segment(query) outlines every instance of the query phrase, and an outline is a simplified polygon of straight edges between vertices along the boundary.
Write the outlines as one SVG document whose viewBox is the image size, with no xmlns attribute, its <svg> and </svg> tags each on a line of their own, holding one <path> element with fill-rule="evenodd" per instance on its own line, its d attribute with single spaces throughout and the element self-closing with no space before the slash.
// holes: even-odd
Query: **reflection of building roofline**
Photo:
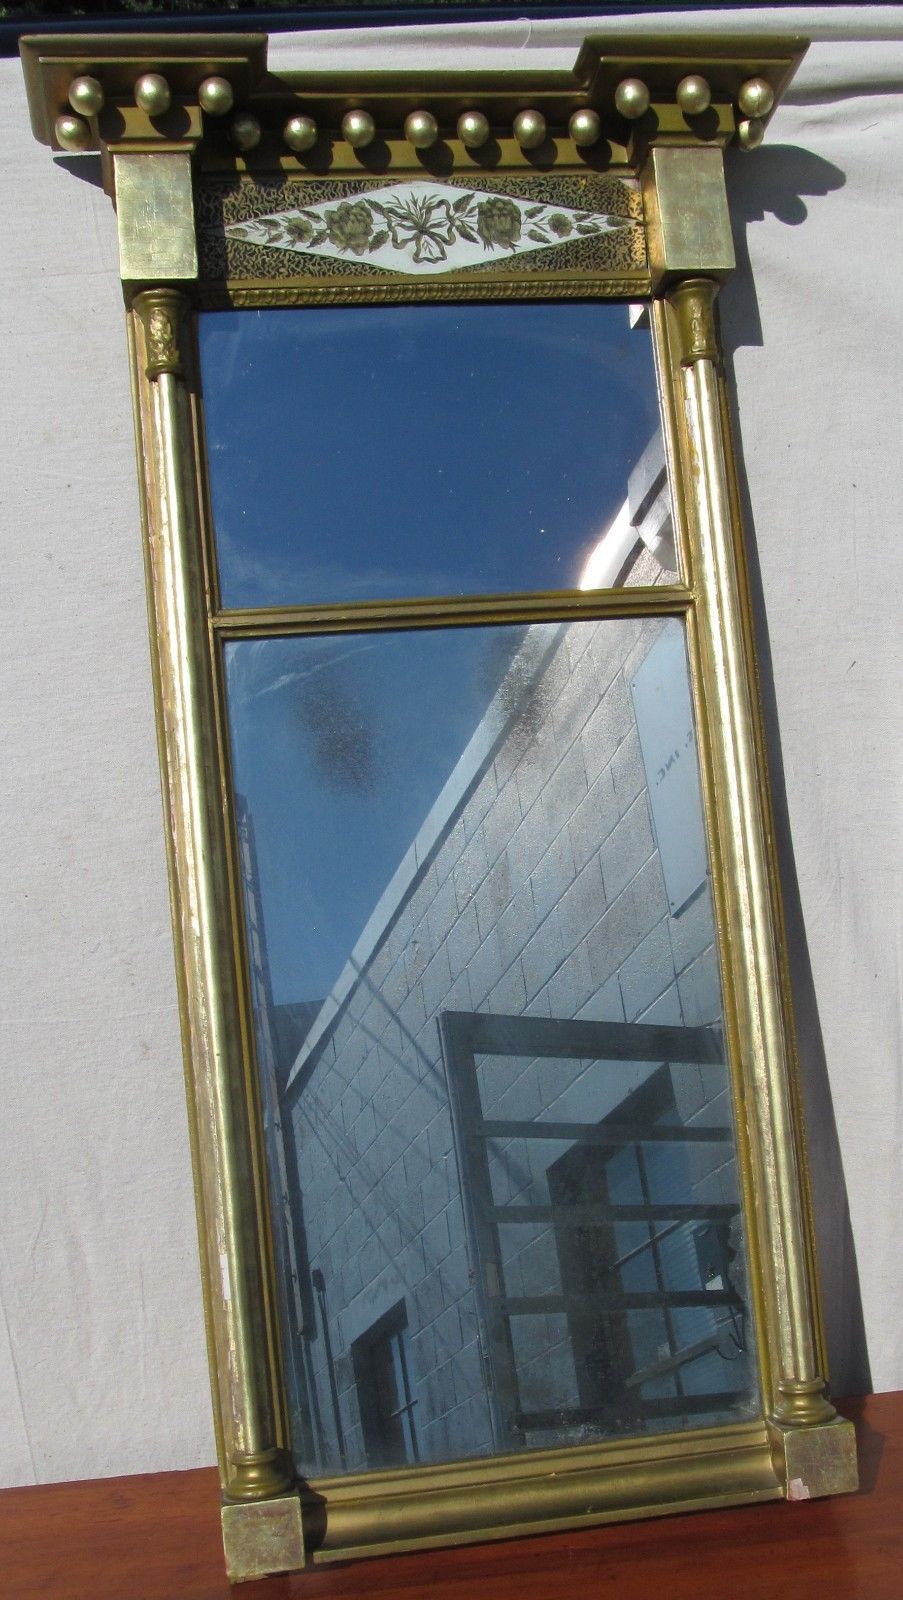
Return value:
<svg viewBox="0 0 903 1600">
<path fill-rule="evenodd" d="M 301 1087 L 297 1081 L 337 1021 L 361 977 L 410 896 L 416 888 L 461 808 L 520 712 L 505 687 L 527 669 L 535 682 L 543 675 L 563 636 L 565 624 L 558 625 L 546 647 L 535 653 L 529 642 L 546 623 L 531 627 L 464 750 L 373 909 L 346 962 L 319 1011 L 286 1079 L 285 1090 Z M 578 588 L 583 589 L 613 587 L 637 545 L 644 544 L 664 567 L 674 564 L 670 497 L 661 432 L 656 429 L 628 477 L 628 496 L 589 556 Z"/>
<path fill-rule="evenodd" d="M 675 565 L 671 506 L 662 434 L 656 429 L 629 475 L 627 497 L 588 557 L 578 586 L 582 591 L 616 586 L 628 562 L 640 544 L 645 545 L 663 568 L 673 570 Z"/>
</svg>

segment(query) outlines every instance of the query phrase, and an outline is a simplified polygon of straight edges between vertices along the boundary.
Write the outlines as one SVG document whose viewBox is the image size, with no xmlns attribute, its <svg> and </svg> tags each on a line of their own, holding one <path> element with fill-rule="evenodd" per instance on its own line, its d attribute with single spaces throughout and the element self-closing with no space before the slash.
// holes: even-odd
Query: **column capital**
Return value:
<svg viewBox="0 0 903 1600">
<path fill-rule="evenodd" d="M 718 282 L 712 278 L 699 276 L 683 279 L 669 288 L 666 296 L 674 308 L 679 340 L 679 355 L 682 366 L 690 366 L 701 360 L 718 361 L 720 357 L 714 314 L 714 304 L 719 288 Z"/>
<path fill-rule="evenodd" d="M 165 373 L 184 376 L 181 334 L 181 324 L 190 304 L 186 296 L 178 289 L 164 287 L 144 291 L 135 296 L 132 305 L 142 324 L 147 358 L 145 372 L 148 379 L 153 380 Z"/>
</svg>

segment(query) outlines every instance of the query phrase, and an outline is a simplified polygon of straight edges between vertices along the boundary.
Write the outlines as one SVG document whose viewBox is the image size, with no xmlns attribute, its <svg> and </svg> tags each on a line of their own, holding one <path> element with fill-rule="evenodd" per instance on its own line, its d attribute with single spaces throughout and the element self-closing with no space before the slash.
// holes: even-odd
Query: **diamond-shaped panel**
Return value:
<svg viewBox="0 0 903 1600">
<path fill-rule="evenodd" d="M 355 259 L 381 269 L 418 276 L 454 271 L 540 249 L 559 246 L 638 224 L 629 218 L 536 201 L 519 196 L 468 190 L 434 181 L 415 180 L 394 184 L 340 201 L 326 201 L 225 226 L 227 236 L 263 246 L 335 259 Z"/>
</svg>

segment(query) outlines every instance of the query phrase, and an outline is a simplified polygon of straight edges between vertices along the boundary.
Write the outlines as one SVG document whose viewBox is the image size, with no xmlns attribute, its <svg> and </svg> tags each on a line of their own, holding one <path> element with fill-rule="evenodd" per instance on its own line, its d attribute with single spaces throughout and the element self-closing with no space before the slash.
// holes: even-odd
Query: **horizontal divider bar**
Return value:
<svg viewBox="0 0 903 1600">
<path fill-rule="evenodd" d="M 666 1308 L 672 1309 L 720 1306 L 742 1306 L 743 1302 L 734 1290 L 700 1290 L 644 1291 L 605 1293 L 598 1306 L 591 1304 L 582 1296 L 558 1294 L 499 1297 L 495 1304 L 504 1316 L 537 1315 L 573 1312 L 601 1317 L 621 1311 Z"/>
<path fill-rule="evenodd" d="M 724 1064 L 724 1046 L 721 1031 L 716 1027 L 617 1022 L 451 1011 L 443 1013 L 443 1027 L 457 1045 L 465 1046 L 476 1055 L 510 1055 L 567 1060 L 573 1059 L 666 1062 L 670 1064 Z"/>
<path fill-rule="evenodd" d="M 599 1124 L 483 1119 L 474 1124 L 470 1136 L 481 1139 L 512 1138 L 563 1140 L 581 1144 L 607 1147 L 630 1143 L 729 1143 L 733 1141 L 733 1130 L 724 1126 L 681 1126 L 630 1124 Z"/>
<path fill-rule="evenodd" d="M 680 1397 L 679 1401 L 666 1397 L 649 1397 L 640 1399 L 639 1409 L 642 1415 L 649 1417 L 677 1417 L 687 1414 L 702 1414 L 720 1411 L 730 1405 L 749 1401 L 748 1393 L 741 1389 L 735 1389 L 696 1395 L 687 1395 Z"/>
<path fill-rule="evenodd" d="M 718 1411 L 747 1397 L 741 1389 L 689 1396 L 644 1398 L 635 1399 L 630 1406 L 630 1415 L 678 1418 L 687 1414 L 702 1414 Z M 522 1430 L 558 1428 L 596 1422 L 605 1423 L 611 1417 L 611 1408 L 579 1407 L 563 1408 L 518 1413 L 514 1419 L 514 1426 Z"/>
<path fill-rule="evenodd" d="M 371 631 L 393 628 L 434 627 L 533 621 L 599 620 L 610 617 L 681 614 L 693 604 L 693 591 L 682 584 L 594 591 L 559 591 L 537 594 L 431 598 L 222 610 L 214 611 L 211 620 L 215 632 L 226 638 L 325 632 Z"/>
<path fill-rule="evenodd" d="M 740 1204 L 696 1204 L 663 1202 L 644 1204 L 597 1203 L 570 1207 L 559 1205 L 497 1205 L 492 1208 L 492 1219 L 502 1225 L 547 1222 L 560 1226 L 589 1226 L 600 1223 L 619 1222 L 676 1220 L 680 1221 L 729 1220 L 739 1212 Z"/>
</svg>

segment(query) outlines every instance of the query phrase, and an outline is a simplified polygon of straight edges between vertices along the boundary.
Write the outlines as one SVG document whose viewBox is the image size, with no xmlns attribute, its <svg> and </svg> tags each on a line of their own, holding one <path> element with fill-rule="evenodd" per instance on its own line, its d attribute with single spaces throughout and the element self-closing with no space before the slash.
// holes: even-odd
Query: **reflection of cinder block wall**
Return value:
<svg viewBox="0 0 903 1600">
<path fill-rule="evenodd" d="M 413 879 L 386 911 L 388 931 L 358 972 L 323 1038 L 301 1062 L 289 1101 L 310 1266 L 322 1269 L 349 1468 L 365 1464 L 350 1352 L 353 1341 L 402 1298 L 406 1304 L 419 1441 L 425 1459 L 453 1456 L 492 1448 L 437 1016 L 444 1010 L 695 1024 L 720 1020 L 719 988 L 709 896 L 706 889 L 676 917 L 670 915 L 653 828 L 629 681 L 662 624 L 631 621 L 531 628 L 497 697 L 508 720 Z M 573 1114 L 585 1086 L 580 1116 L 602 1118 L 649 1067 L 591 1080 L 586 1062 L 555 1063 L 555 1088 Z M 721 1070 L 684 1066 L 673 1075 L 681 1120 L 728 1121 Z M 533 1117 L 552 1097 L 549 1063 L 517 1061 L 491 1113 Z M 572 1379 L 550 1359 L 557 1343 L 550 1329 L 532 1356 L 547 1375 L 531 1399 L 562 1398 Z M 510 1269 L 520 1285 L 548 1281 L 553 1268 L 539 1230 Z M 727 1199 L 718 1169 L 727 1147 L 698 1145 L 700 1199 Z M 322 1334 L 310 1350 L 323 1419 L 331 1414 Z M 539 1177 L 527 1167 L 513 1183 L 525 1188 Z"/>
</svg>

